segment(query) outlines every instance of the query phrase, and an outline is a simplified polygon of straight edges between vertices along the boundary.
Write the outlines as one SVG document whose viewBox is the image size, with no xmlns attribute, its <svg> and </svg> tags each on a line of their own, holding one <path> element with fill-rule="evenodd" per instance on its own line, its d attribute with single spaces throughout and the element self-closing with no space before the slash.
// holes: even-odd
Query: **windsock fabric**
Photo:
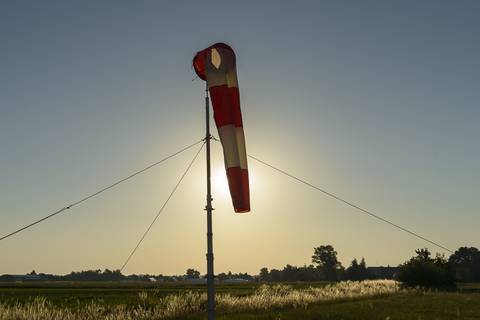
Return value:
<svg viewBox="0 0 480 320">
<path fill-rule="evenodd" d="M 207 85 L 209 90 L 214 112 L 214 117 L 223 149 L 225 165 L 230 192 L 235 212 L 241 213 L 250 211 L 249 186 L 247 159 L 240 103 L 238 84 L 236 70 L 235 54 L 231 47 L 223 43 L 217 43 L 197 53 L 194 58 L 193 63 L 195 71 L 200 78 L 207 81 Z"/>
</svg>

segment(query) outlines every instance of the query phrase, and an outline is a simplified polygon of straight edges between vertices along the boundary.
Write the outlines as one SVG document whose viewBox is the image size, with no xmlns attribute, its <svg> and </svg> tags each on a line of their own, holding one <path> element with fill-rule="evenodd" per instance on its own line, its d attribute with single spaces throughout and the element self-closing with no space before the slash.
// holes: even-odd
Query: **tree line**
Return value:
<svg viewBox="0 0 480 320">
<path fill-rule="evenodd" d="M 190 281 L 204 278 L 204 276 L 198 271 L 192 268 L 186 270 L 185 274 L 179 275 L 173 275 L 169 276 L 160 274 L 156 275 L 152 274 L 136 274 L 126 275 L 122 274 L 120 270 L 111 270 L 107 269 L 103 270 L 89 270 L 74 272 L 64 275 L 57 275 L 41 273 L 37 273 L 35 270 L 25 275 L 12 275 L 8 274 L 0 275 L 0 282 L 31 281 L 107 281 L 116 282 L 121 281 L 150 282 L 154 281 L 167 282 Z M 221 273 L 215 276 L 219 281 L 238 280 L 255 281 L 255 277 L 246 273 L 233 273 L 229 271 L 228 273 Z"/>
<path fill-rule="evenodd" d="M 337 258 L 337 251 L 330 245 L 323 245 L 315 248 L 312 257 L 312 264 L 308 266 L 298 267 L 286 265 L 282 270 L 262 268 L 259 275 L 259 280 L 276 282 L 287 281 L 326 281 L 359 280 L 385 278 L 395 279 L 411 286 L 454 286 L 456 282 L 480 282 L 480 251 L 474 247 L 461 247 L 448 257 L 437 253 L 434 258 L 427 248 L 415 250 L 416 255 L 397 267 L 367 267 L 365 259 L 361 258 L 360 263 L 355 257 L 346 269 Z"/>
<path fill-rule="evenodd" d="M 269 270 L 265 267 L 261 269 L 258 277 L 260 281 L 271 282 L 294 281 L 329 281 L 352 280 L 360 280 L 380 278 L 392 278 L 395 267 L 368 268 L 365 259 L 361 258 L 360 263 L 355 257 L 348 268 L 344 268 L 337 257 L 338 254 L 332 245 L 323 245 L 318 247 L 314 248 L 314 252 L 311 258 L 312 264 L 298 267 L 287 264 L 282 270 L 274 269 Z M 377 271 L 374 274 L 373 270 Z"/>
<path fill-rule="evenodd" d="M 250 275 L 246 273 L 220 273 L 216 277 L 219 281 L 236 280 L 271 282 L 318 281 L 330 281 L 376 279 L 396 279 L 408 285 L 433 286 L 453 286 L 455 282 L 480 282 L 480 251 L 474 247 L 461 247 L 448 257 L 437 253 L 434 258 L 428 249 L 417 249 L 413 257 L 396 267 L 368 267 L 364 258 L 352 260 L 349 266 L 345 268 L 337 258 L 337 252 L 332 245 L 322 245 L 314 248 L 313 254 L 311 258 L 311 264 L 298 267 L 288 264 L 282 269 L 269 269 L 265 267 L 261 269 L 258 275 Z M 25 281 L 29 280 L 58 281 L 164 281 L 168 282 L 179 281 L 189 281 L 204 278 L 197 269 L 189 268 L 184 275 L 171 276 L 157 275 L 124 275 L 118 270 L 90 270 L 70 273 L 66 275 L 55 275 L 32 272 L 24 276 L 12 275 L 0 275 L 0 282 Z"/>
</svg>

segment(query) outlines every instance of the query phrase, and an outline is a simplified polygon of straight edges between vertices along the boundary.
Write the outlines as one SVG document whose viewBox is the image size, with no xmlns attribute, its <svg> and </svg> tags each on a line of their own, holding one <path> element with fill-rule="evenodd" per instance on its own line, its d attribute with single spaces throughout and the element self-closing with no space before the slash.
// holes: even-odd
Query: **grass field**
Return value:
<svg viewBox="0 0 480 320">
<path fill-rule="evenodd" d="M 370 298 L 363 298 L 315 304 L 305 309 L 293 309 L 293 308 L 241 313 L 221 313 L 217 319 L 222 320 L 259 319 L 257 320 L 292 320 L 296 319 L 307 320 L 403 320 L 452 320 L 456 319 L 469 320 L 480 320 L 480 293 L 469 294 L 447 293 L 406 293 L 400 294 Z M 183 318 L 190 320 L 206 319 L 203 315 L 195 315 Z"/>
<path fill-rule="evenodd" d="M 36 297 L 44 297 L 55 306 L 68 307 L 75 307 L 79 304 L 84 305 L 94 302 L 109 306 L 119 305 L 136 306 L 139 302 L 139 294 L 145 292 L 152 299 L 164 297 L 168 295 L 184 293 L 188 291 L 195 292 L 205 292 L 207 286 L 182 283 L 171 283 L 159 284 L 140 282 L 136 283 L 104 282 L 33 282 L 31 283 L 0 283 L 0 303 L 11 305 L 17 303 L 24 304 L 31 301 Z M 260 286 L 256 283 L 224 285 L 218 285 L 216 289 L 218 293 L 229 293 L 234 295 L 243 296 L 251 294 Z M 314 286 L 322 286 L 320 282 Z"/>
<path fill-rule="evenodd" d="M 325 283 L 293 283 L 286 285 L 261 286 L 257 283 L 251 283 L 217 286 L 218 298 L 218 319 L 380 319 L 384 320 L 405 319 L 480 319 L 480 284 L 464 284 L 458 292 L 425 292 L 417 290 L 403 290 L 392 282 L 379 282 L 329 284 Z M 186 284 L 104 283 L 82 283 L 57 282 L 53 283 L 20 283 L 0 284 L 0 319 L 73 319 L 166 319 L 170 318 L 195 320 L 204 319 L 205 299 L 205 286 Z"/>
</svg>

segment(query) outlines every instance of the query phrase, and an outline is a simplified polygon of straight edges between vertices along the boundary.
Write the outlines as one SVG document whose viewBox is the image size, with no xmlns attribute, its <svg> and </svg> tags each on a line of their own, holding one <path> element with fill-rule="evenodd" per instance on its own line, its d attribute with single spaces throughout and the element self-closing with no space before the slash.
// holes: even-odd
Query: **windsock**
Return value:
<svg viewBox="0 0 480 320">
<path fill-rule="evenodd" d="M 238 84 L 236 72 L 236 61 L 235 54 L 231 47 L 223 43 L 217 43 L 197 53 L 193 60 L 193 66 L 197 75 L 202 79 L 206 81 L 212 102 L 214 113 L 214 117 L 221 143 L 222 143 L 227 177 L 231 196 L 235 212 L 241 213 L 250 211 L 249 186 L 247 159 L 240 103 Z"/>
</svg>

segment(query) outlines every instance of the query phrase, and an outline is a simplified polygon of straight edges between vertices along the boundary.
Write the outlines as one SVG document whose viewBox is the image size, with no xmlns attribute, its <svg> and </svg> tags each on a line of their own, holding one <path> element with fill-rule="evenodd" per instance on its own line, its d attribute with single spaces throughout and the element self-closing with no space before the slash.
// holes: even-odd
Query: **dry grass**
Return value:
<svg viewBox="0 0 480 320">
<path fill-rule="evenodd" d="M 141 319 L 167 319 L 200 312 L 206 310 L 206 294 L 189 291 L 181 294 L 169 295 L 162 298 L 151 299 L 146 292 L 139 293 L 139 304 L 134 308 L 123 305 L 111 306 L 104 306 L 98 303 L 92 303 L 82 307 L 73 308 L 55 307 L 44 298 L 38 298 L 24 305 L 19 304 L 12 306 L 0 304 L 0 320 L 45 320 L 49 319 L 79 320 L 114 319 L 118 320 Z M 295 289 L 285 285 L 263 285 L 251 295 L 242 297 L 225 294 L 217 294 L 217 305 L 218 309 L 230 312 L 236 311 L 259 310 L 268 310 L 278 308 L 307 308 L 309 305 L 325 301 L 382 295 L 396 293 L 401 290 L 397 282 L 388 280 L 372 281 L 353 282 L 349 281 L 333 284 L 320 288 Z"/>
</svg>

